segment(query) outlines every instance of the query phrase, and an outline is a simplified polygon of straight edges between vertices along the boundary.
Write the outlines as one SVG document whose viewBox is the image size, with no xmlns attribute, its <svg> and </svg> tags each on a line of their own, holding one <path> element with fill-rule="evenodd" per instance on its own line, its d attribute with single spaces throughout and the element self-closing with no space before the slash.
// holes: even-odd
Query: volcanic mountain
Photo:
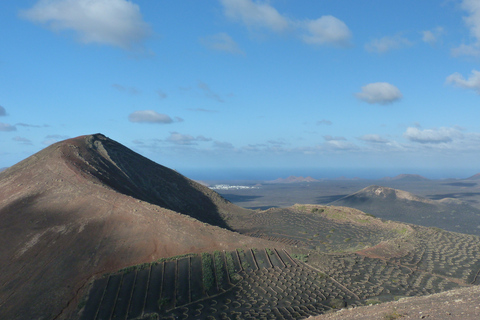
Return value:
<svg viewBox="0 0 480 320">
<path fill-rule="evenodd" d="M 330 205 L 351 207 L 376 216 L 380 218 L 392 220 L 427 226 L 431 226 L 440 228 L 451 231 L 480 235 L 480 231 L 478 221 L 480 221 L 480 210 L 473 207 L 468 204 L 457 199 L 447 198 L 440 200 L 433 200 L 415 195 L 406 191 L 380 186 L 373 185 L 365 188 L 357 192 L 330 203 Z"/>
<path fill-rule="evenodd" d="M 476 174 L 464 180 L 480 180 L 480 173 Z"/>
<path fill-rule="evenodd" d="M 401 174 L 394 177 L 386 177 L 381 180 L 392 181 L 404 181 L 413 182 L 424 181 L 428 181 L 429 179 L 419 175 L 415 174 Z"/>
<path fill-rule="evenodd" d="M 127 266 L 185 253 L 237 248 L 243 245 L 262 247 L 263 240 L 246 237 L 228 230 L 227 220 L 230 215 L 241 216 L 248 211 L 232 204 L 211 190 L 187 178 L 176 172 L 153 162 L 101 134 L 96 134 L 71 139 L 54 144 L 0 173 L 0 240 L 2 244 L 0 251 L 1 270 L 0 277 L 0 319 L 64 319 L 75 308 L 87 282 L 96 275 Z"/>
</svg>

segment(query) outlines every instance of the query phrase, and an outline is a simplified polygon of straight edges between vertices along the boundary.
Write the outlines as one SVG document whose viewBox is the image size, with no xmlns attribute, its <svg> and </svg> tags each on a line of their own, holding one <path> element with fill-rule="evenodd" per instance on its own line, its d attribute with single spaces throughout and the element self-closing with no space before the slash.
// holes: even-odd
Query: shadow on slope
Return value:
<svg viewBox="0 0 480 320">
<path fill-rule="evenodd" d="M 100 134 L 94 134 L 65 141 L 61 147 L 64 159 L 72 166 L 78 167 L 85 176 L 92 176 L 103 184 L 116 191 L 143 201 L 193 217 L 203 222 L 229 229 L 223 218 L 232 211 L 245 211 L 223 199 L 220 195 L 206 187 L 187 178 L 173 170 L 158 164 L 140 155 L 118 143 Z"/>
</svg>

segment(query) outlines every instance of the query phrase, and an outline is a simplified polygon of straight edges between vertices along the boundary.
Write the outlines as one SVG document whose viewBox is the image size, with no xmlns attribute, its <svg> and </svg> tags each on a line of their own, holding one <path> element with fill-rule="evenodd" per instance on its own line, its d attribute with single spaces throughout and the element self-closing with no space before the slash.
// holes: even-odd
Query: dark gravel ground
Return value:
<svg viewBox="0 0 480 320">
<path fill-rule="evenodd" d="M 455 320 L 459 319 L 466 320 L 476 320 L 480 319 L 480 286 L 472 287 L 448 291 L 437 294 L 427 296 L 404 298 L 397 301 L 351 309 L 344 309 L 334 313 L 330 313 L 315 317 L 310 317 L 309 320 L 345 320 L 400 319 L 438 319 Z"/>
</svg>

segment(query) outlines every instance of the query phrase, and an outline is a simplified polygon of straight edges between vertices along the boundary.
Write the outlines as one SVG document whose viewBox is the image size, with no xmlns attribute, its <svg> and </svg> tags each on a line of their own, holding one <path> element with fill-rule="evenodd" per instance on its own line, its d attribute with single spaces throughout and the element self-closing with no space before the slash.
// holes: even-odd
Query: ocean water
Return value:
<svg viewBox="0 0 480 320">
<path fill-rule="evenodd" d="M 385 177 L 393 177 L 400 174 L 417 174 L 425 177 L 429 179 L 446 179 L 450 178 L 465 179 L 479 172 L 473 169 L 457 168 L 442 169 L 434 168 L 334 168 L 185 168 L 176 170 L 190 179 L 199 180 L 274 180 L 278 178 L 286 178 L 290 176 L 301 176 L 305 177 L 310 176 L 316 179 L 353 179 L 357 178 L 364 179 L 381 179 Z"/>
</svg>

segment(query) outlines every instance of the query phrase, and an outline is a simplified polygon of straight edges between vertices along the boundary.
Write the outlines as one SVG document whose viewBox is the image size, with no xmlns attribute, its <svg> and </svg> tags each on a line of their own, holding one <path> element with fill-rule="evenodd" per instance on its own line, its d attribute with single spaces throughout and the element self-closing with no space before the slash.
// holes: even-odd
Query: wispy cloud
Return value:
<svg viewBox="0 0 480 320">
<path fill-rule="evenodd" d="M 365 45 L 365 49 L 370 52 L 378 53 L 382 54 L 392 50 L 399 49 L 405 47 L 413 45 L 408 39 L 399 35 L 393 36 L 386 36 L 379 39 L 374 39 Z"/>
<path fill-rule="evenodd" d="M 459 73 L 458 72 L 448 76 L 446 79 L 446 84 L 451 84 L 458 87 L 466 89 L 470 89 L 476 91 L 478 95 L 479 93 L 480 95 L 480 71 L 474 70 L 472 70 L 472 73 L 468 79 L 465 78 Z"/>
<path fill-rule="evenodd" d="M 217 94 L 211 90 L 209 86 L 205 83 L 201 81 L 198 81 L 198 85 L 197 83 L 198 88 L 202 90 L 207 97 L 217 101 L 220 102 L 224 102 L 223 98 L 222 98 Z"/>
<path fill-rule="evenodd" d="M 220 111 L 207 109 L 201 108 L 188 108 L 187 110 L 196 112 L 213 113 L 217 113 Z"/>
<path fill-rule="evenodd" d="M 201 135 L 194 137 L 190 135 L 186 134 L 182 134 L 177 132 L 171 132 L 169 137 L 166 138 L 166 141 L 174 144 L 181 145 L 196 145 L 198 141 L 199 142 L 211 141 L 212 139 L 211 138 L 207 138 Z"/>
<path fill-rule="evenodd" d="M 332 122 L 329 120 L 323 119 L 318 121 L 317 120 L 316 125 L 332 125 Z"/>
<path fill-rule="evenodd" d="M 441 27 L 437 27 L 431 30 L 425 30 L 421 32 L 422 36 L 422 41 L 429 44 L 433 46 L 439 42 L 440 42 L 441 38 L 441 37 L 444 33 L 444 29 Z"/>
<path fill-rule="evenodd" d="M 147 123 L 164 124 L 168 124 L 173 122 L 173 119 L 169 116 L 165 114 L 160 114 L 153 110 L 143 110 L 139 111 L 136 111 L 132 113 L 128 116 L 128 118 L 130 122 L 139 123 Z"/>
<path fill-rule="evenodd" d="M 336 136 L 326 135 L 322 137 L 325 139 L 323 140 L 328 141 L 345 141 L 346 139 L 345 137 L 341 136 Z"/>
<path fill-rule="evenodd" d="M 167 94 L 160 89 L 159 89 L 157 90 L 156 91 L 156 92 L 158 95 L 160 99 L 164 99 L 167 98 Z"/>
<path fill-rule="evenodd" d="M 50 145 L 57 142 L 64 140 L 69 138 L 69 136 L 57 134 L 53 134 L 51 135 L 47 135 L 42 143 L 42 144 L 46 145 Z"/>
<path fill-rule="evenodd" d="M 0 131 L 6 132 L 15 131 L 18 129 L 16 127 L 6 123 L 1 123 L 0 121 Z"/>
<path fill-rule="evenodd" d="M 344 151 L 351 150 L 357 150 L 360 148 L 359 147 L 352 143 L 347 141 L 339 140 L 328 140 L 330 141 L 326 141 L 323 145 L 323 148 L 325 148 L 333 150 L 340 150 Z"/>
<path fill-rule="evenodd" d="M 380 143 L 378 144 L 388 143 L 389 141 L 389 140 L 382 138 L 380 135 L 376 134 L 365 134 L 358 138 L 360 140 L 371 143 Z"/>
<path fill-rule="evenodd" d="M 5 116 L 7 115 L 6 110 L 3 106 L 0 106 L 0 116 Z"/>
<path fill-rule="evenodd" d="M 379 82 L 377 83 L 371 83 L 366 85 L 361 88 L 361 92 L 354 94 L 358 99 L 366 102 L 372 104 L 377 104 L 386 105 L 402 99 L 402 94 L 399 89 L 395 86 L 391 84 L 384 82 Z"/>
<path fill-rule="evenodd" d="M 224 149 L 234 149 L 234 148 L 233 144 L 229 143 L 230 142 L 214 141 L 214 146 L 215 148 Z"/>
<path fill-rule="evenodd" d="M 113 84 L 112 87 L 121 92 L 130 93 L 128 94 L 136 95 L 140 93 L 140 92 L 137 88 L 133 87 L 126 87 L 119 84 Z"/>
<path fill-rule="evenodd" d="M 41 127 L 45 128 L 50 126 L 45 124 L 43 125 L 38 125 L 22 123 L 18 123 L 14 125 L 17 126 L 25 127 L 36 128 L 43 128 Z"/>
<path fill-rule="evenodd" d="M 77 35 L 79 41 L 86 44 L 93 43 L 116 46 L 125 49 L 131 49 L 140 44 L 150 35 L 150 28 L 148 24 L 143 21 L 139 6 L 129 1 L 121 0 L 40 0 L 31 8 L 20 12 L 20 16 L 30 21 L 42 24 L 53 31 L 57 32 L 67 30 L 74 31 Z"/>
<path fill-rule="evenodd" d="M 13 138 L 12 139 L 12 140 L 20 143 L 20 144 L 29 145 L 33 145 L 32 141 L 26 138 L 18 136 L 17 136 Z"/>
<path fill-rule="evenodd" d="M 220 51 L 229 53 L 234 54 L 238 54 L 243 55 L 245 54 L 240 48 L 236 42 L 226 33 L 219 33 L 201 38 L 200 39 L 200 43 L 206 47 L 212 50 Z"/>
<path fill-rule="evenodd" d="M 461 44 L 459 47 L 453 48 L 451 52 L 453 56 L 463 56 L 461 55 L 480 57 L 480 3 L 476 0 L 463 0 L 461 4 L 461 8 L 469 14 L 463 18 L 466 25 L 469 28 L 471 36 L 473 37 L 473 42 L 469 44 Z"/>
</svg>

